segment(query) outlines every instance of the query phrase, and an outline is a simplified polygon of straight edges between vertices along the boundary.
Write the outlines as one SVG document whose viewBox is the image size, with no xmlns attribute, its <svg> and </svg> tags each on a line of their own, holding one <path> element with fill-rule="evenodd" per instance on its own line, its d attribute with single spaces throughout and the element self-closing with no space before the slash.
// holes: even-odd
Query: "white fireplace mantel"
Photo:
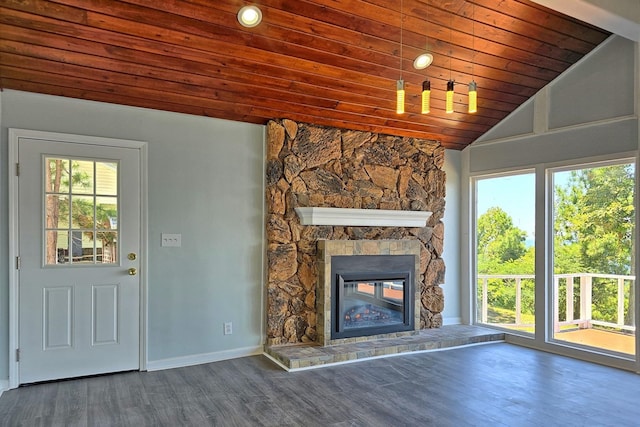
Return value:
<svg viewBox="0 0 640 427">
<path fill-rule="evenodd" d="M 297 207 L 295 210 L 300 220 L 301 225 L 322 225 L 345 226 L 379 226 L 402 227 L 424 227 L 432 212 L 424 211 L 391 210 L 369 209 L 339 208 L 321 207 Z"/>
</svg>

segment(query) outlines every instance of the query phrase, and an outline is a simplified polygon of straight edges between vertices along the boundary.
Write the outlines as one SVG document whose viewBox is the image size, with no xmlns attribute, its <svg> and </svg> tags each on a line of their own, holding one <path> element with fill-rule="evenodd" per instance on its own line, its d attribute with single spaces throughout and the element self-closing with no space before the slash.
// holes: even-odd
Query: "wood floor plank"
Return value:
<svg viewBox="0 0 640 427">
<path fill-rule="evenodd" d="M 317 426 L 490 426 L 564 426 L 571 425 L 626 426 L 639 425 L 640 407 L 636 402 L 640 386 L 640 376 L 629 372 L 502 343 L 428 353 L 412 354 L 291 373 L 279 369 L 266 358 L 258 356 L 156 372 L 132 372 L 27 386 L 6 392 L 0 397 L 0 426 Z"/>
<path fill-rule="evenodd" d="M 85 425 L 87 422 L 88 383 L 85 381 L 74 380 L 70 381 L 65 381 L 57 383 L 57 391 L 55 401 L 54 411 L 52 420 L 55 425 L 58 419 L 61 425 Z"/>
</svg>

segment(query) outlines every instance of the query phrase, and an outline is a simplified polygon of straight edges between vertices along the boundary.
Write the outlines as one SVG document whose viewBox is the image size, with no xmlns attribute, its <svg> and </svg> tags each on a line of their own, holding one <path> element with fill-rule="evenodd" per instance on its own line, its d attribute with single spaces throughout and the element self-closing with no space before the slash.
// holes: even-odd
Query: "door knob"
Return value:
<svg viewBox="0 0 640 427">
<path fill-rule="evenodd" d="M 137 269 L 135 268 L 129 268 L 128 270 L 128 274 L 132 276 L 135 276 L 137 273 Z"/>
</svg>

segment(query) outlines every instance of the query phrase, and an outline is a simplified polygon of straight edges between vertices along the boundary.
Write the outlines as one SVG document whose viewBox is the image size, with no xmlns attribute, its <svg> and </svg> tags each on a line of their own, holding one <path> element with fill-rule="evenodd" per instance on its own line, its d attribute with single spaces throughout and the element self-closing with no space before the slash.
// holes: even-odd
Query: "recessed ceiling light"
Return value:
<svg viewBox="0 0 640 427">
<path fill-rule="evenodd" d="M 425 53 L 420 55 L 415 59 L 413 64 L 414 68 L 419 70 L 427 68 L 433 61 L 433 57 L 430 53 Z"/>
<path fill-rule="evenodd" d="M 262 18 L 262 13 L 260 9 L 256 6 L 252 5 L 248 5 L 241 8 L 238 13 L 237 17 L 240 24 L 245 27 L 250 28 L 257 26 L 261 22 Z"/>
</svg>

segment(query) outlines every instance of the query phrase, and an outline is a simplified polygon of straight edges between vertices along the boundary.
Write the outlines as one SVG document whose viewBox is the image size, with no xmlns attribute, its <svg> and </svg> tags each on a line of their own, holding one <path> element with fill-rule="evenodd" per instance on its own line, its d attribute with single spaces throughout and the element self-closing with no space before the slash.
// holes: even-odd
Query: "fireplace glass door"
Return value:
<svg viewBox="0 0 640 427">
<path fill-rule="evenodd" d="M 401 279 L 383 281 L 369 280 L 343 281 L 343 329 L 347 330 L 404 323 L 403 303 L 404 299 L 405 279 Z"/>
</svg>

